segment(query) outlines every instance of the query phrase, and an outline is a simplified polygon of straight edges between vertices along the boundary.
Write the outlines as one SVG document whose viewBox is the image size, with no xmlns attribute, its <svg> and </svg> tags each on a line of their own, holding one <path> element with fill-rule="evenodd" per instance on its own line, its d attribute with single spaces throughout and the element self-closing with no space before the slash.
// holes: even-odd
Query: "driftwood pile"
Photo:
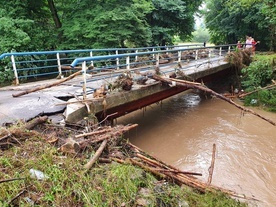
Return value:
<svg viewBox="0 0 276 207">
<path fill-rule="evenodd" d="M 172 182 L 179 185 L 186 185 L 191 187 L 203 193 L 210 192 L 220 191 L 233 197 L 246 199 L 253 200 L 257 200 L 254 198 L 246 197 L 245 195 L 241 195 L 229 190 L 225 189 L 212 185 L 211 186 L 212 175 L 214 167 L 215 155 L 215 143 L 213 149 L 213 153 L 211 165 L 209 171 L 209 176 L 208 181 L 209 182 L 205 183 L 196 178 L 195 176 L 201 176 L 201 173 L 182 171 L 172 166 L 165 163 L 158 159 L 153 156 L 149 155 L 142 150 L 130 143 L 125 144 L 129 147 L 129 150 L 133 152 L 133 157 L 122 160 L 115 158 L 111 159 L 120 163 L 130 163 L 134 165 L 138 166 L 160 178 L 160 179 L 164 179 Z"/>
</svg>

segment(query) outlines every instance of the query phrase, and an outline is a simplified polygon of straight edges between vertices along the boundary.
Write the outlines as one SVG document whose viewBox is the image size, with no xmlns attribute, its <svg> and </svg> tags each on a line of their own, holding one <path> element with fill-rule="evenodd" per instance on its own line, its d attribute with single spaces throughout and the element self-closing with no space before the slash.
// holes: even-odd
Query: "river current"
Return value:
<svg viewBox="0 0 276 207">
<path fill-rule="evenodd" d="M 168 99 L 162 101 L 162 103 L 151 105 L 142 110 L 136 111 L 118 119 L 118 123 L 126 124 L 129 123 L 138 123 L 138 128 L 133 130 L 127 135 L 132 143 L 139 147 L 148 153 L 157 157 L 163 161 L 184 171 L 198 172 L 204 174 L 198 178 L 207 183 L 209 174 L 208 169 L 211 164 L 213 144 L 216 144 L 216 152 L 214 170 L 211 184 L 222 187 L 257 199 L 261 201 L 250 203 L 251 206 L 258 206 L 262 207 L 271 206 L 276 206 L 276 127 L 254 115 L 248 113 L 244 113 L 239 109 L 225 101 L 215 98 L 206 98 L 192 91 L 188 91 L 177 95 Z M 250 108 L 254 111 L 276 122 L 276 113 L 272 113 L 254 108 Z"/>
</svg>

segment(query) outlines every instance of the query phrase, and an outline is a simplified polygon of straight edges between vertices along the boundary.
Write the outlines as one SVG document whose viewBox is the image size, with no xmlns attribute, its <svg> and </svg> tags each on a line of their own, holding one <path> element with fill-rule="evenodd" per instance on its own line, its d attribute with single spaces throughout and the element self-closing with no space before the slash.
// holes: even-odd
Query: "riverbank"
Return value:
<svg viewBox="0 0 276 207">
<path fill-rule="evenodd" d="M 55 127 L 50 123 L 44 123 L 43 128 L 39 127 L 33 130 L 20 130 L 22 125 L 16 125 L 9 128 L 1 128 L 1 141 L 6 136 L 12 134 L 14 135 L 9 147 L 6 150 L 1 148 L 0 165 L 1 188 L 0 192 L 1 196 L 0 201 L 1 206 L 113 206 L 246 206 L 246 204 L 234 199 L 220 192 L 202 193 L 184 185 L 179 186 L 170 180 L 158 177 L 147 171 L 128 163 L 120 163 L 101 158 L 89 171 L 85 170 L 84 166 L 97 149 L 89 147 L 81 153 L 65 153 L 60 151 L 55 140 L 60 139 L 65 139 L 75 132 L 76 128 L 63 128 Z M 125 148 L 123 144 L 127 140 L 119 138 L 120 141 L 108 146 L 105 153 L 112 154 L 116 157 L 125 156 L 129 153 Z M 34 170 L 38 170 L 42 172 L 44 177 L 38 178 L 32 174 Z"/>
</svg>

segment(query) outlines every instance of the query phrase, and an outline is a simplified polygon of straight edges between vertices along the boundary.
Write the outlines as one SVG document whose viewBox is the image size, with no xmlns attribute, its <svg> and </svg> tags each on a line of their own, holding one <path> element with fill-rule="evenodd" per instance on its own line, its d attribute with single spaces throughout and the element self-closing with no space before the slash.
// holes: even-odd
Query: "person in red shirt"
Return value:
<svg viewBox="0 0 276 207">
<path fill-rule="evenodd" d="M 241 49 L 242 47 L 242 45 L 240 41 L 238 41 L 237 46 L 238 49 Z"/>
<path fill-rule="evenodd" d="M 252 54 L 255 55 L 256 47 L 257 43 L 259 43 L 259 41 L 255 41 L 253 37 L 251 40 L 252 48 Z"/>
</svg>

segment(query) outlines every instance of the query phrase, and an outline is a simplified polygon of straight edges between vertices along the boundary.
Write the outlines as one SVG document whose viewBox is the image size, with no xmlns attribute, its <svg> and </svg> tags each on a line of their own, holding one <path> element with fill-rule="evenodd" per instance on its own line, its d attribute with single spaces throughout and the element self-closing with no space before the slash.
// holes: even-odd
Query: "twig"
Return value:
<svg viewBox="0 0 276 207">
<path fill-rule="evenodd" d="M 12 134 L 8 133 L 10 134 L 4 136 L 0 138 L 0 142 L 1 141 L 10 137 Z"/>
<path fill-rule="evenodd" d="M 27 192 L 27 188 L 28 188 L 32 185 L 30 185 L 26 187 L 22 190 L 14 197 L 8 202 L 8 206 L 9 205 L 12 203 L 19 197 L 26 192 Z"/>
<path fill-rule="evenodd" d="M 114 130 L 111 128 L 107 128 L 109 129 L 98 130 L 100 131 L 94 131 L 87 133 L 80 134 L 75 136 L 75 138 L 79 138 L 87 136 L 97 135 L 105 133 Z"/>
<path fill-rule="evenodd" d="M 10 179 L 0 180 L 0 183 L 9 182 L 17 180 L 22 180 L 26 178 L 12 178 Z"/>
</svg>

